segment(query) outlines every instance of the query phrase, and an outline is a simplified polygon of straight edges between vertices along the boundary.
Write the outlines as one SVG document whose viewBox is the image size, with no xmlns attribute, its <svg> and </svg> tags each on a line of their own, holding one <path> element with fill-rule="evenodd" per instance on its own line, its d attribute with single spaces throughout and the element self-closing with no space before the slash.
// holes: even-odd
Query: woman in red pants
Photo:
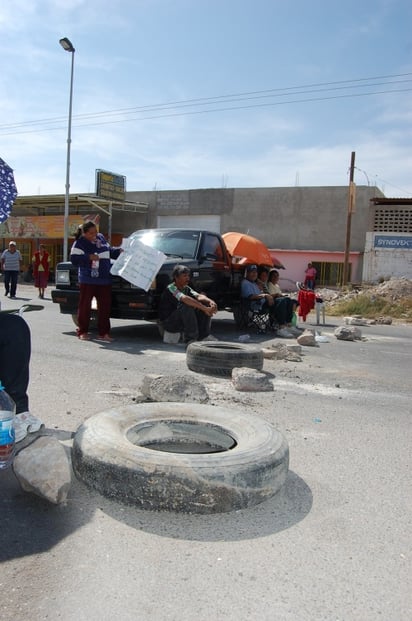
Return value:
<svg viewBox="0 0 412 621">
<path fill-rule="evenodd" d="M 90 340 L 88 332 L 91 314 L 92 298 L 96 297 L 98 314 L 98 339 L 109 343 L 113 340 L 110 335 L 110 318 L 112 291 L 110 270 L 111 266 L 111 258 L 116 259 L 122 250 L 118 248 L 111 247 L 102 234 L 98 233 L 96 226 L 93 222 L 89 221 L 80 226 L 71 250 L 70 259 L 73 265 L 78 266 L 78 276 L 80 291 L 78 313 L 78 328 L 77 333 L 80 340 Z"/>
</svg>

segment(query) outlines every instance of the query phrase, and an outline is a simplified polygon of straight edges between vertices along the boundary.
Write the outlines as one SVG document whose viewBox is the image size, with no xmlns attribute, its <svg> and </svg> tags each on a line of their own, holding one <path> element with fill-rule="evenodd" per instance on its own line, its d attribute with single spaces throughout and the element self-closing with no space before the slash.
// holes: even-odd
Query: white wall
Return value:
<svg viewBox="0 0 412 621">
<path fill-rule="evenodd" d="M 404 233 L 400 234 L 390 233 L 368 232 L 366 236 L 365 251 L 364 256 L 362 280 L 368 282 L 375 282 L 382 278 L 387 278 L 391 276 L 412 278 L 412 234 Z"/>
<path fill-rule="evenodd" d="M 157 224 L 158 228 L 178 228 L 206 230 L 214 232 L 220 233 L 221 220 L 220 215 L 194 215 L 190 214 L 181 216 L 177 215 L 169 215 L 171 216 L 159 215 L 157 218 Z"/>
</svg>

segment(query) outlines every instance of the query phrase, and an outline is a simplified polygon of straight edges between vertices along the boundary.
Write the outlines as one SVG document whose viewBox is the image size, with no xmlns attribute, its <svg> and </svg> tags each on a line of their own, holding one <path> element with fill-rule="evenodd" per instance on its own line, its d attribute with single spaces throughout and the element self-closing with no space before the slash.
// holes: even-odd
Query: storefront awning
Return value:
<svg viewBox="0 0 412 621">
<path fill-rule="evenodd" d="M 137 213 L 147 213 L 149 207 L 147 203 L 128 201 L 119 201 L 106 199 L 90 194 L 71 194 L 69 197 L 69 210 L 70 214 L 87 213 L 92 208 L 100 210 L 109 215 L 112 210 Z M 56 215 L 64 213 L 65 203 L 65 194 L 57 195 L 18 196 L 13 205 L 13 209 L 18 210 L 20 215 Z"/>
</svg>

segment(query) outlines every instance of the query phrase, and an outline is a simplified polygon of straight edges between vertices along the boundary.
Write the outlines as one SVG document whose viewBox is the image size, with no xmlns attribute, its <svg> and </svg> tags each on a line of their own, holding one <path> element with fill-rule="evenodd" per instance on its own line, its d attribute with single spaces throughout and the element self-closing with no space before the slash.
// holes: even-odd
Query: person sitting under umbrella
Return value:
<svg viewBox="0 0 412 621">
<path fill-rule="evenodd" d="M 268 291 L 272 296 L 277 304 L 285 304 L 287 308 L 287 330 L 299 336 L 301 332 L 293 324 L 294 315 L 299 304 L 298 300 L 294 299 L 287 295 L 283 294 L 279 284 L 279 280 L 280 276 L 278 270 L 273 268 L 269 270 L 267 281 L 267 287 Z"/>
<path fill-rule="evenodd" d="M 292 338 L 295 336 L 286 329 L 287 318 L 286 317 L 286 305 L 276 307 L 273 297 L 257 282 L 258 272 L 257 266 L 253 264 L 247 267 L 245 277 L 241 283 L 241 297 L 250 301 L 252 310 L 262 310 L 267 312 L 272 320 L 276 321 L 280 325 L 275 334 L 282 338 Z M 267 272 L 266 277 L 267 280 Z"/>
<path fill-rule="evenodd" d="M 268 280 L 273 272 L 274 271 L 265 266 L 259 266 L 258 271 L 258 284 L 262 290 L 270 294 L 274 302 L 275 309 L 274 314 L 279 324 L 281 330 L 285 330 L 293 336 L 298 336 L 302 333 L 292 326 L 293 313 L 298 305 L 297 301 L 283 295 L 280 289 L 279 285 L 275 286 Z M 279 274 L 276 269 L 277 275 L 279 280 Z M 271 280 L 274 280 L 273 274 Z"/>
</svg>

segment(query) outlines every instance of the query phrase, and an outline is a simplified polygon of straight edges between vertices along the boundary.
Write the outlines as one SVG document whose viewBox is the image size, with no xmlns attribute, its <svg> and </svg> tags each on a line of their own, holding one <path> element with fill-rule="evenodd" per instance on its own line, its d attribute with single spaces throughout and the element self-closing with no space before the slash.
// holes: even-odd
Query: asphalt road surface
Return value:
<svg viewBox="0 0 412 621">
<path fill-rule="evenodd" d="M 47 290 L 43 311 L 25 314 L 32 331 L 31 410 L 70 451 L 71 435 L 88 416 L 111 407 L 135 402 L 145 373 L 196 375 L 207 387 L 211 403 L 266 419 L 284 433 L 290 445 L 290 471 L 285 486 L 277 496 L 253 508 L 225 514 L 202 516 L 143 511 L 105 499 L 74 478 L 66 505 L 54 506 L 22 491 L 11 470 L 0 472 L 0 549 L 1 621 L 61 620 L 66 621 L 150 620 L 193 621 L 225 620 L 336 621 L 408 621 L 412 618 L 411 573 L 411 413 L 412 325 L 362 326 L 363 341 L 338 342 L 332 332 L 343 320 L 329 317 L 325 326 L 318 327 L 330 340 L 316 348 L 305 348 L 302 362 L 265 361 L 264 370 L 274 375 L 274 393 L 236 393 L 229 380 L 188 372 L 183 347 L 163 344 L 154 325 L 113 320 L 114 344 L 78 341 L 70 317 L 60 315 Z M 229 315 L 221 312 L 213 323 L 213 333 L 220 339 L 235 341 L 239 336 Z M 37 303 L 35 288 L 21 284 L 15 301 L 2 297 L 2 308 L 14 308 L 31 299 Z M 253 336 L 252 342 L 264 342 L 270 338 Z M 307 324 L 314 328 L 314 315 L 309 316 Z"/>
</svg>

